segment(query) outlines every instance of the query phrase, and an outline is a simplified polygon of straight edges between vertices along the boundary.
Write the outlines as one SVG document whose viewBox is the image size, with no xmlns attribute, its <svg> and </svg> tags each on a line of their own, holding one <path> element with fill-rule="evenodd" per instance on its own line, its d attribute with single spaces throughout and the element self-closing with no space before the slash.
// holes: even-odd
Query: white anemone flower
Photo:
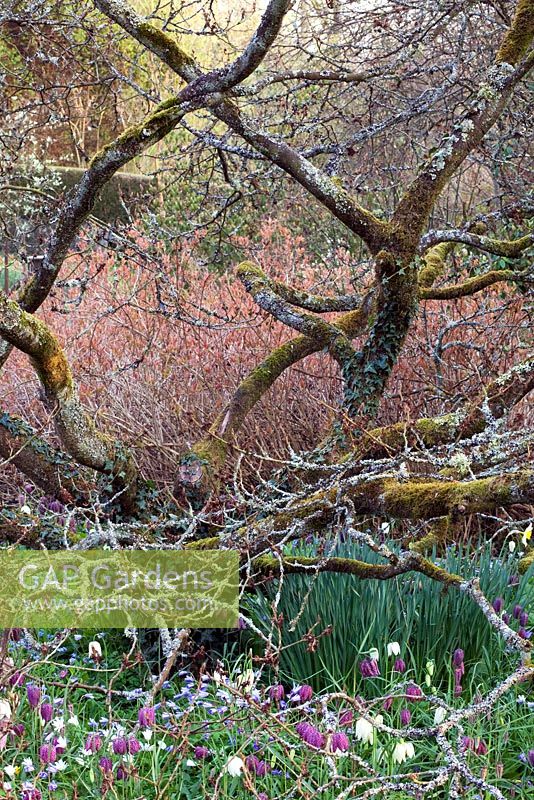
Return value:
<svg viewBox="0 0 534 800">
<path fill-rule="evenodd" d="M 239 756 L 230 757 L 222 771 L 228 774 L 233 777 L 237 777 L 241 775 L 244 767 L 244 762 Z"/>
</svg>

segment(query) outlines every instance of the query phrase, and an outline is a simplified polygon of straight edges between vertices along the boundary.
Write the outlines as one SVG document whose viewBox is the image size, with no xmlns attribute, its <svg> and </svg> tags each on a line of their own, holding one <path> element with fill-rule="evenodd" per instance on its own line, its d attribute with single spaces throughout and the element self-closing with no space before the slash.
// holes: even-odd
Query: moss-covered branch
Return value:
<svg viewBox="0 0 534 800">
<path fill-rule="evenodd" d="M 237 269 L 237 274 L 243 281 L 247 281 L 252 290 L 253 280 L 258 290 L 267 289 L 272 293 L 291 305 L 300 308 L 319 313 L 349 311 L 358 309 L 362 303 L 362 298 L 356 294 L 342 295 L 334 297 L 318 296 L 302 290 L 297 289 L 282 282 L 269 277 L 256 265 L 247 262 L 240 265 Z"/>
<path fill-rule="evenodd" d="M 67 452 L 80 464 L 111 476 L 116 491 L 120 492 L 120 501 L 125 508 L 131 508 L 136 494 L 137 471 L 132 458 L 119 443 L 98 431 L 91 416 L 85 411 L 80 401 L 68 363 L 59 342 L 44 323 L 21 309 L 19 305 L 0 293 L 0 334 L 6 341 L 28 355 L 42 385 L 45 404 L 52 415 L 57 433 Z"/>
<path fill-rule="evenodd" d="M 237 275 L 243 284 L 246 290 L 260 307 L 281 322 L 310 338 L 316 339 L 321 347 L 326 347 L 332 356 L 344 367 L 348 358 L 353 355 L 354 351 L 349 341 L 342 331 L 337 326 L 315 316 L 299 311 L 281 296 L 274 291 L 269 280 L 260 268 L 250 262 L 243 262 L 237 269 Z"/>
<path fill-rule="evenodd" d="M 454 243 L 443 242 L 431 247 L 425 252 L 423 259 L 423 266 L 419 272 L 418 281 L 420 289 L 420 295 L 422 294 L 421 289 L 426 289 L 432 286 L 435 282 L 443 273 L 445 269 L 447 257 L 454 247 Z"/>
<path fill-rule="evenodd" d="M 478 398 L 461 411 L 432 418 L 422 418 L 411 423 L 404 422 L 363 432 L 363 442 L 356 451 L 347 456 L 347 461 L 376 458 L 386 458 L 396 454 L 406 448 L 414 449 L 436 447 L 457 440 L 467 439 L 485 430 L 489 418 L 500 419 L 528 394 L 534 390 L 534 359 L 530 359 L 515 366 L 489 384 Z"/>
<path fill-rule="evenodd" d="M 473 295 L 489 287 L 498 283 L 507 282 L 520 283 L 532 278 L 529 274 L 524 271 L 504 270 L 492 270 L 488 272 L 480 275 L 474 276 L 459 284 L 450 284 L 435 288 L 421 289 L 419 293 L 420 299 L 425 300 L 451 300 Z"/>
<path fill-rule="evenodd" d="M 298 520 L 309 520 L 311 530 L 321 530 L 333 521 L 345 496 L 357 515 L 374 514 L 400 519 L 425 520 L 452 514 L 490 513 L 517 503 L 530 503 L 534 501 L 534 472 L 527 470 L 516 473 L 470 481 L 426 481 L 409 480 L 404 482 L 389 478 L 380 478 L 359 482 L 347 482 L 313 494 L 305 501 L 271 517 L 267 522 L 257 523 L 273 531 L 285 530 Z"/>
<path fill-rule="evenodd" d="M 64 453 L 54 448 L 38 435 L 36 431 L 24 421 L 4 411 L 0 416 L 0 457 L 7 463 L 11 463 L 33 483 L 49 495 L 56 497 L 64 503 L 68 503 L 85 496 L 91 487 L 87 482 L 86 477 L 81 474 L 78 465 Z"/>
<path fill-rule="evenodd" d="M 272 138 L 252 124 L 244 117 L 234 100 L 229 96 L 223 96 L 218 104 L 211 106 L 212 113 L 269 160 L 291 176 L 323 204 L 327 209 L 365 242 L 373 253 L 379 252 L 389 231 L 388 225 L 358 203 L 350 194 L 310 161 L 284 142 Z M 203 73 L 190 55 L 186 54 L 175 39 L 138 14 L 123 0 L 94 0 L 96 6 L 165 63 L 187 83 L 194 81 L 201 82 Z"/>
<path fill-rule="evenodd" d="M 428 246 L 437 247 L 446 243 L 461 243 L 471 248 L 509 258 L 516 258 L 520 256 L 530 247 L 534 245 L 534 234 L 529 234 L 514 240 L 500 240 L 463 230 L 435 230 L 422 237 L 421 246 L 424 250 Z"/>
<path fill-rule="evenodd" d="M 182 470 L 178 476 L 175 487 L 176 494 L 185 487 L 189 492 L 195 486 L 195 491 L 205 497 L 218 484 L 218 475 L 225 462 L 229 446 L 235 435 L 243 425 L 248 414 L 284 372 L 303 359 L 323 349 L 323 343 L 317 339 L 302 335 L 289 340 L 274 350 L 242 380 L 230 401 L 213 422 L 206 436 L 194 445 L 186 457 L 186 465 L 194 460 L 199 468 Z M 369 292 L 363 300 L 359 309 L 344 314 L 333 323 L 347 338 L 353 338 L 363 331 L 374 309 L 374 293 Z"/>
<path fill-rule="evenodd" d="M 534 4 L 533 0 L 518 0 L 512 23 L 503 40 L 496 56 L 496 62 L 515 65 L 524 57 L 531 43 L 534 36 Z"/>
<path fill-rule="evenodd" d="M 255 559 L 253 563 L 254 572 L 277 577 L 283 569 L 284 574 L 305 574 L 312 575 L 316 573 L 332 572 L 340 574 L 350 574 L 362 579 L 387 580 L 412 571 L 416 571 L 426 575 L 448 586 L 454 586 L 458 588 L 465 582 L 460 576 L 449 572 L 443 568 L 436 566 L 433 562 L 414 553 L 404 553 L 392 563 L 382 564 L 373 564 L 351 558 L 323 557 L 287 557 L 279 559 L 269 556 L 262 556 Z"/>
</svg>

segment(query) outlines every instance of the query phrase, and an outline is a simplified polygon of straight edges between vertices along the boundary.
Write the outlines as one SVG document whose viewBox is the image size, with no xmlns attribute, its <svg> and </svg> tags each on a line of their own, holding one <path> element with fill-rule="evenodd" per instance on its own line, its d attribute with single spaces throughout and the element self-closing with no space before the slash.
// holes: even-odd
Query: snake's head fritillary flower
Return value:
<svg viewBox="0 0 534 800">
<path fill-rule="evenodd" d="M 102 748 L 103 742 L 102 738 L 97 734 L 90 734 L 87 738 L 85 744 L 85 751 L 93 753 L 98 752 Z"/>
<path fill-rule="evenodd" d="M 128 750 L 128 743 L 125 737 L 120 736 L 113 740 L 112 745 L 112 749 L 115 754 L 120 755 L 125 755 Z"/>
<path fill-rule="evenodd" d="M 403 708 L 400 712 L 400 721 L 402 726 L 404 727 L 409 725 L 411 721 L 411 713 L 409 709 L 405 708 Z"/>
<path fill-rule="evenodd" d="M 414 745 L 410 742 L 405 742 L 402 740 L 396 744 L 393 753 L 393 761 L 396 763 L 401 764 L 409 758 L 413 758 L 415 754 Z"/>
<path fill-rule="evenodd" d="M 273 700 L 277 702 L 281 701 L 285 697 L 285 692 L 284 688 L 282 684 L 278 684 L 270 687 L 269 690 L 269 697 Z"/>
<path fill-rule="evenodd" d="M 308 722 L 302 722 L 297 724 L 295 729 L 298 734 L 306 743 L 315 748 L 320 749 L 324 747 L 325 740 L 323 734 L 316 728 Z"/>
<path fill-rule="evenodd" d="M 380 670 L 377 659 L 366 658 L 360 662 L 359 666 L 362 677 L 367 678 L 380 676 Z"/>
<path fill-rule="evenodd" d="M 469 750 L 475 751 L 475 742 L 473 738 L 468 736 L 463 736 L 461 739 L 461 746 L 464 751 Z"/>
<path fill-rule="evenodd" d="M 46 702 L 41 704 L 40 710 L 40 714 L 42 719 L 44 723 L 50 722 L 53 716 L 53 707 L 50 703 Z"/>
<path fill-rule="evenodd" d="M 260 760 L 256 755 L 248 755 L 245 760 L 245 764 L 247 769 L 255 774 L 259 777 L 265 777 L 265 776 L 269 770 L 269 766 L 267 765 L 265 761 Z"/>
<path fill-rule="evenodd" d="M 237 756 L 232 756 L 227 762 L 224 768 L 223 767 L 223 772 L 228 774 L 233 777 L 237 777 L 241 774 L 243 769 L 245 765 L 243 760 Z"/>
<path fill-rule="evenodd" d="M 12 736 L 16 737 L 20 737 L 24 735 L 25 731 L 25 725 L 22 723 L 18 723 L 14 725 L 13 725 L 11 729 L 11 732 Z"/>
<path fill-rule="evenodd" d="M 391 708 L 393 704 L 393 698 L 392 696 L 388 696 L 384 699 L 382 707 L 387 713 Z"/>
<path fill-rule="evenodd" d="M 343 753 L 348 751 L 350 746 L 349 740 L 345 733 L 341 732 L 337 732 L 332 735 L 330 742 L 330 749 L 332 753 L 337 754 Z"/>
<path fill-rule="evenodd" d="M 502 597 L 498 597 L 496 598 L 495 598 L 492 604 L 493 608 L 497 614 L 500 614 L 504 606 L 504 601 Z"/>
<path fill-rule="evenodd" d="M 373 742 L 375 731 L 374 727 L 372 723 L 363 717 L 358 719 L 355 725 L 354 732 L 357 739 L 365 743 L 373 744 Z"/>
<path fill-rule="evenodd" d="M 54 763 L 57 759 L 57 750 L 55 746 L 51 744 L 43 744 L 39 749 L 39 755 L 40 759 L 43 764 L 47 764 Z"/>
<path fill-rule="evenodd" d="M 17 671 L 10 676 L 9 681 L 10 686 L 14 688 L 19 687 L 24 685 L 26 678 L 24 674 Z"/>
<path fill-rule="evenodd" d="M 486 755 L 488 751 L 488 749 L 487 745 L 484 740 L 480 739 L 481 740 L 478 740 L 474 749 L 474 752 L 478 755 Z"/>
<path fill-rule="evenodd" d="M 138 716 L 138 721 L 141 727 L 148 727 L 152 726 L 155 722 L 155 708 L 151 706 L 147 707 L 143 707 L 139 709 Z"/>
<path fill-rule="evenodd" d="M 299 698 L 301 702 L 308 702 L 312 698 L 313 694 L 313 688 L 309 685 L 305 684 L 300 686 L 297 692 Z"/>
<path fill-rule="evenodd" d="M 0 721 L 9 721 L 12 716 L 12 710 L 9 701 L 4 699 L 0 699 Z"/>
<path fill-rule="evenodd" d="M 27 695 L 28 701 L 31 707 L 35 709 L 39 705 L 41 694 L 39 687 L 33 684 L 27 686 Z"/>
<path fill-rule="evenodd" d="M 350 708 L 341 713 L 339 720 L 339 726 L 346 726 L 351 724 L 353 720 L 353 712 Z"/>
<path fill-rule="evenodd" d="M 100 643 L 97 641 L 91 641 L 88 646 L 88 650 L 89 658 L 97 662 L 102 661 L 102 649 Z"/>
<path fill-rule="evenodd" d="M 27 787 L 23 789 L 21 796 L 21 800 L 42 800 L 42 795 L 39 789 L 32 787 Z"/>
<path fill-rule="evenodd" d="M 423 698 L 423 693 L 421 689 L 418 685 L 414 684 L 409 684 L 406 688 L 406 696 L 413 700 L 418 700 Z"/>
</svg>

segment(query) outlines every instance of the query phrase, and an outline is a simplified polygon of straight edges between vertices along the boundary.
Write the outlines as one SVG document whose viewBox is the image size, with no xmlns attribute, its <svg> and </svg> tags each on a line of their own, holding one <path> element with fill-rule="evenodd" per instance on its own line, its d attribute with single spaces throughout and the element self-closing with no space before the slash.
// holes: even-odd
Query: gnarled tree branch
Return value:
<svg viewBox="0 0 534 800">
<path fill-rule="evenodd" d="M 137 487 L 137 470 L 130 454 L 117 442 L 97 430 L 93 420 L 83 408 L 65 355 L 58 341 L 44 323 L 21 309 L 19 305 L 0 293 L 0 335 L 11 344 L 28 355 L 42 385 L 45 405 L 53 416 L 56 431 L 67 452 L 80 464 L 111 476 L 116 490 L 120 493 L 120 500 L 125 509 L 132 509 Z"/>
</svg>

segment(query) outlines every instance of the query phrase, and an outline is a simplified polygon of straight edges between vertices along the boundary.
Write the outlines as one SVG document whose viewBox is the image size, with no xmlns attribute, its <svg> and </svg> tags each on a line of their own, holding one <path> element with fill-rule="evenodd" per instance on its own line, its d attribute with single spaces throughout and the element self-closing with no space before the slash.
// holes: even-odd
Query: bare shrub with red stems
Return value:
<svg viewBox="0 0 534 800">
<path fill-rule="evenodd" d="M 198 259 L 199 237 L 176 243 L 168 253 L 161 245 L 157 252 L 139 232 L 129 233 L 132 246 L 119 253 L 87 244 L 67 261 L 66 277 L 45 304 L 42 317 L 60 337 L 83 397 L 97 419 L 131 446 L 145 475 L 161 484 L 172 483 L 178 457 L 200 438 L 241 381 L 271 350 L 288 339 L 288 328 L 260 310 L 231 272 L 220 275 L 203 271 Z M 502 296 L 498 287 L 484 293 L 448 302 L 425 301 L 390 380 L 378 422 L 385 424 L 443 413 L 451 404 L 476 395 L 488 380 L 511 367 L 525 345 L 529 321 L 523 296 L 517 292 Z M 300 451 L 314 448 L 318 431 L 326 432 L 341 399 L 341 377 L 333 359 L 318 352 L 285 372 L 258 404 L 240 434 L 235 446 L 252 457 L 247 461 L 265 474 L 288 455 L 289 448 Z M 262 222 L 256 243 L 244 237 L 234 240 L 245 258 L 254 258 L 268 276 L 317 292 L 347 292 L 347 275 L 351 275 L 351 254 L 341 247 L 331 254 L 328 266 L 310 253 L 303 238 L 269 217 Z M 36 425 L 47 424 L 41 404 L 36 401 L 37 383 L 24 355 L 13 353 L 6 397 L 9 411 L 27 414 L 30 405 Z M 517 418 L 525 424 L 528 407 L 525 401 L 514 410 Z M 361 293 L 371 281 L 371 275 L 355 275 Z"/>
</svg>

